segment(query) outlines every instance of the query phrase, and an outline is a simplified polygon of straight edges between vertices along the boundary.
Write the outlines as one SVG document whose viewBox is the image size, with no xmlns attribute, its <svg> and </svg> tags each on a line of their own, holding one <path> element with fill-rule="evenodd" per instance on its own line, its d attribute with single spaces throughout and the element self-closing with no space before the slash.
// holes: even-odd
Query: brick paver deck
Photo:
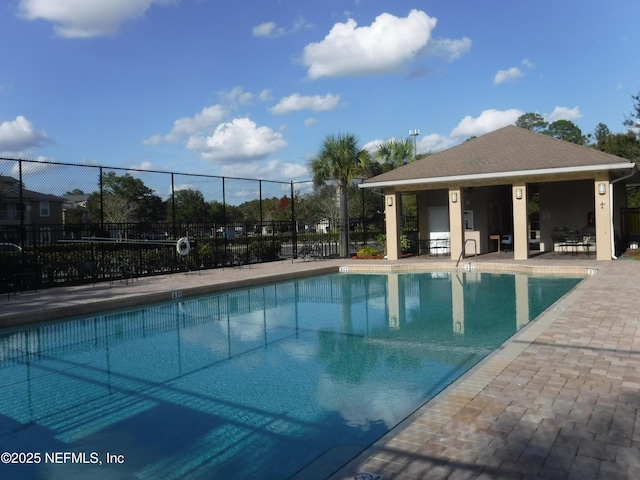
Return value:
<svg viewBox="0 0 640 480">
<path fill-rule="evenodd" d="M 597 264 L 599 272 L 585 281 L 492 356 L 439 396 L 332 478 L 351 478 L 359 470 L 383 475 L 385 480 L 453 479 L 640 479 L 640 281 L 640 262 L 618 261 Z"/>
</svg>

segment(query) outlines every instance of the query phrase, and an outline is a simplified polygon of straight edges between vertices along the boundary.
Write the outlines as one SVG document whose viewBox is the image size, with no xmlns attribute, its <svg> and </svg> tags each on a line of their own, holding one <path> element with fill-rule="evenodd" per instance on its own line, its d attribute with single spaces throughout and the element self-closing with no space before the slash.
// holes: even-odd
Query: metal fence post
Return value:
<svg viewBox="0 0 640 480">
<path fill-rule="evenodd" d="M 20 218 L 20 245 L 24 250 L 25 244 L 25 210 L 23 186 L 23 175 L 22 160 L 19 160 L 18 164 L 19 166 L 19 186 Z"/>
<path fill-rule="evenodd" d="M 99 179 L 100 201 L 100 227 L 104 232 L 104 200 L 103 177 L 103 167 L 99 166 Z"/>
<path fill-rule="evenodd" d="M 171 176 L 171 188 L 172 210 L 172 231 L 173 239 L 175 240 L 177 239 L 176 216 L 176 212 L 175 191 L 174 174 L 172 171 Z"/>
<path fill-rule="evenodd" d="M 298 248 L 297 241 L 297 228 L 295 215 L 294 200 L 294 191 L 293 180 L 290 184 L 291 192 L 291 219 L 292 235 L 293 249 L 292 253 L 294 259 L 297 259 L 297 252 Z"/>
</svg>

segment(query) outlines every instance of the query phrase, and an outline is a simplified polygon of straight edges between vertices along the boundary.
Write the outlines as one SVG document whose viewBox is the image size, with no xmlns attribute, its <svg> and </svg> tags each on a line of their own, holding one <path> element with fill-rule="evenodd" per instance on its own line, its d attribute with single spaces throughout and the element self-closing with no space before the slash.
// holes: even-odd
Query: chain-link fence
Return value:
<svg viewBox="0 0 640 480">
<path fill-rule="evenodd" d="M 138 276 L 223 267 L 298 258 L 330 258 L 339 256 L 340 229 L 347 229 L 350 252 L 373 241 L 383 232 L 382 216 L 352 219 L 342 225 L 334 218 L 305 215 L 300 190 L 309 190 L 310 182 L 290 182 L 118 168 L 5 158 L 0 158 L 0 289 L 4 292 L 69 284 L 120 280 Z"/>
</svg>

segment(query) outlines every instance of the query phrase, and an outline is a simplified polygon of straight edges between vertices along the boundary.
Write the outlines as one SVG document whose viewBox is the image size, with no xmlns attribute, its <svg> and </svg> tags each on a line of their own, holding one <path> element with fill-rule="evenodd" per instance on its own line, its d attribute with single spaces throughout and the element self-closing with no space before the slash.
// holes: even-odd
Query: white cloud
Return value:
<svg viewBox="0 0 640 480">
<path fill-rule="evenodd" d="M 450 137 L 445 136 L 438 134 L 430 134 L 425 136 L 417 142 L 417 149 L 418 153 L 429 153 L 436 152 L 444 150 L 453 146 L 457 143 L 457 139 Z"/>
<path fill-rule="evenodd" d="M 465 37 L 461 39 L 434 39 L 429 42 L 427 49 L 429 54 L 443 58 L 450 62 L 454 61 L 466 54 L 470 51 L 472 43 L 471 39 Z"/>
<path fill-rule="evenodd" d="M 193 184 L 188 183 L 184 183 L 184 184 L 177 185 L 174 187 L 174 191 L 189 190 L 199 191 L 199 189 Z M 169 194 L 171 194 L 171 187 L 169 187 Z"/>
<path fill-rule="evenodd" d="M 549 114 L 545 114 L 544 117 L 547 122 L 552 123 L 558 120 L 568 120 L 572 121 L 583 117 L 578 106 L 572 108 L 556 106 L 553 111 Z"/>
<path fill-rule="evenodd" d="M 250 104 L 253 100 L 254 96 L 251 92 L 247 92 L 241 87 L 237 86 L 230 90 L 221 92 L 220 95 L 221 98 L 228 103 L 234 106 L 245 105 Z"/>
<path fill-rule="evenodd" d="M 434 133 L 419 137 L 416 143 L 416 146 L 418 154 L 423 153 L 430 153 L 440 151 L 451 147 L 458 143 L 460 139 L 449 136 L 450 137 Z M 389 140 L 393 140 L 396 138 L 391 138 L 386 140 L 376 139 L 368 142 L 362 147 L 373 154 L 374 154 L 379 146 Z"/>
<path fill-rule="evenodd" d="M 264 102 L 269 101 L 272 99 L 272 93 L 270 89 L 264 89 L 259 93 L 258 97 L 260 100 Z"/>
<path fill-rule="evenodd" d="M 503 111 L 492 109 L 484 110 L 476 119 L 470 116 L 465 116 L 451 132 L 451 137 L 457 138 L 475 136 L 479 136 L 506 126 L 515 124 L 516 119 L 524 113 L 517 109 L 511 109 Z"/>
<path fill-rule="evenodd" d="M 278 27 L 276 23 L 272 21 L 265 22 L 254 27 L 252 31 L 253 36 L 268 38 L 275 38 L 298 31 L 304 28 L 309 28 L 313 25 L 308 24 L 301 16 L 294 23 L 293 27 L 290 30 L 282 27 Z"/>
<path fill-rule="evenodd" d="M 15 120 L 0 122 L 0 152 L 11 153 L 23 152 L 31 148 L 42 146 L 54 142 L 44 131 L 37 132 L 31 122 L 20 114 Z"/>
<path fill-rule="evenodd" d="M 55 159 L 50 157 L 39 156 L 33 160 L 35 161 L 25 162 L 22 163 L 22 175 L 33 174 L 37 174 L 45 172 L 54 172 L 58 167 L 48 162 L 55 162 Z M 20 166 L 16 161 L 10 170 L 10 175 L 16 178 L 18 178 L 20 174 Z"/>
<path fill-rule="evenodd" d="M 33 0 L 21 0 L 18 7 L 20 16 L 29 20 L 44 20 L 54 23 L 54 30 L 57 36 L 69 38 L 86 38 L 114 34 L 122 24 L 130 20 L 141 18 L 150 7 L 155 4 L 163 4 L 174 3 L 178 0 Z"/>
<path fill-rule="evenodd" d="M 197 134 L 207 127 L 220 123 L 226 114 L 225 108 L 220 105 L 213 105 L 204 108 L 201 112 L 192 117 L 184 117 L 175 121 L 172 129 L 167 135 L 154 135 L 143 141 L 144 145 L 157 145 L 165 142 L 174 143 Z"/>
<path fill-rule="evenodd" d="M 221 175 L 248 178 L 259 178 L 265 180 L 289 181 L 306 180 L 312 176 L 306 166 L 277 160 L 272 160 L 265 163 L 258 163 L 254 162 L 241 164 L 228 164 L 221 167 Z"/>
<path fill-rule="evenodd" d="M 362 148 L 373 154 L 375 153 L 379 146 L 383 144 L 387 140 L 378 139 L 374 139 L 364 144 Z"/>
<path fill-rule="evenodd" d="M 340 95 L 328 94 L 324 96 L 317 95 L 313 96 L 303 96 L 298 93 L 282 98 L 277 104 L 269 109 L 271 113 L 280 115 L 287 114 L 297 111 L 304 110 L 310 110 L 317 112 L 332 110 L 339 104 L 340 99 Z"/>
<path fill-rule="evenodd" d="M 174 121 L 173 127 L 167 135 L 156 134 L 142 141 L 146 145 L 158 145 L 162 143 L 175 143 L 197 135 L 202 135 L 204 130 L 211 126 L 219 124 L 228 116 L 230 112 L 241 106 L 251 104 L 256 96 L 253 93 L 245 91 L 242 87 L 236 86 L 229 90 L 219 92 L 218 95 L 222 103 L 213 105 L 203 108 L 203 110 L 192 117 L 184 117 Z M 271 95 L 271 90 L 265 89 L 258 94 L 258 98 L 262 101 L 266 101 L 270 99 Z"/>
<path fill-rule="evenodd" d="M 241 159 L 245 160 L 259 158 L 279 151 L 286 147 L 287 143 L 281 133 L 273 131 L 270 127 L 262 126 L 258 127 L 256 123 L 248 118 L 238 118 L 231 121 L 218 125 L 211 136 L 191 136 L 186 145 L 189 149 L 199 152 L 202 157 L 206 159 L 220 161 Z"/>
<path fill-rule="evenodd" d="M 261 24 L 257 26 L 252 29 L 252 34 L 257 37 L 264 37 L 271 38 L 285 34 L 283 28 L 278 29 L 276 23 L 270 21 Z"/>
<path fill-rule="evenodd" d="M 528 69 L 532 69 L 536 66 L 534 62 L 533 62 L 529 59 L 526 58 L 521 62 L 523 66 L 527 67 Z"/>
<path fill-rule="evenodd" d="M 132 168 L 139 170 L 150 170 L 154 169 L 154 166 L 152 162 L 148 161 L 144 161 L 137 165 L 133 165 Z"/>
<path fill-rule="evenodd" d="M 501 84 L 505 82 L 512 81 L 525 75 L 524 72 L 517 67 L 512 67 L 505 70 L 500 70 L 495 74 L 493 84 L 497 85 Z M 521 65 L 525 67 L 530 70 L 537 66 L 530 60 L 526 58 L 522 60 Z"/>
<path fill-rule="evenodd" d="M 308 127 L 313 125 L 317 123 L 318 121 L 316 118 L 310 117 L 306 119 L 305 118 L 304 125 Z"/>
<path fill-rule="evenodd" d="M 498 85 L 508 81 L 511 81 L 521 77 L 524 75 L 520 69 L 516 67 L 512 67 L 506 70 L 499 70 L 495 75 L 493 81 L 494 85 Z"/>
<path fill-rule="evenodd" d="M 386 73 L 399 70 L 402 66 L 415 58 L 416 54 L 426 46 L 436 23 L 436 19 L 430 17 L 422 11 L 412 10 L 406 18 L 399 18 L 388 13 L 380 14 L 370 26 L 358 27 L 354 19 L 349 19 L 344 23 L 336 23 L 323 40 L 306 46 L 303 53 L 303 62 L 308 68 L 308 78 L 334 77 Z"/>
</svg>

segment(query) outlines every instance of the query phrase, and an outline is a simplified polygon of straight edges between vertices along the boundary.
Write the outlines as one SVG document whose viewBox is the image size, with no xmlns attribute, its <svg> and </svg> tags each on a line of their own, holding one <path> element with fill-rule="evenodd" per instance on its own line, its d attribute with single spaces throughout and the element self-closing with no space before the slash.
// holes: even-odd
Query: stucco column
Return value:
<svg viewBox="0 0 640 480">
<path fill-rule="evenodd" d="M 401 206 L 400 195 L 393 193 L 386 193 L 385 198 L 386 237 L 387 257 L 390 260 L 398 260 L 401 256 L 401 248 L 400 244 L 401 226 L 400 222 L 401 218 Z"/>
<path fill-rule="evenodd" d="M 451 259 L 458 259 L 462 251 L 464 242 L 464 229 L 463 208 L 464 200 L 462 194 L 462 190 L 459 188 L 450 188 L 448 196 L 449 198 L 449 214 L 450 236 L 450 247 Z"/>
<path fill-rule="evenodd" d="M 513 184 L 512 189 L 513 219 L 513 238 L 514 260 L 526 260 L 529 256 L 529 243 L 528 220 L 528 203 L 527 188 L 526 184 Z"/>
<path fill-rule="evenodd" d="M 613 255 L 612 246 L 612 234 L 611 229 L 612 225 L 611 210 L 611 187 L 607 175 L 597 176 L 594 183 L 595 197 L 595 219 L 596 241 L 596 260 L 611 260 Z"/>
</svg>

